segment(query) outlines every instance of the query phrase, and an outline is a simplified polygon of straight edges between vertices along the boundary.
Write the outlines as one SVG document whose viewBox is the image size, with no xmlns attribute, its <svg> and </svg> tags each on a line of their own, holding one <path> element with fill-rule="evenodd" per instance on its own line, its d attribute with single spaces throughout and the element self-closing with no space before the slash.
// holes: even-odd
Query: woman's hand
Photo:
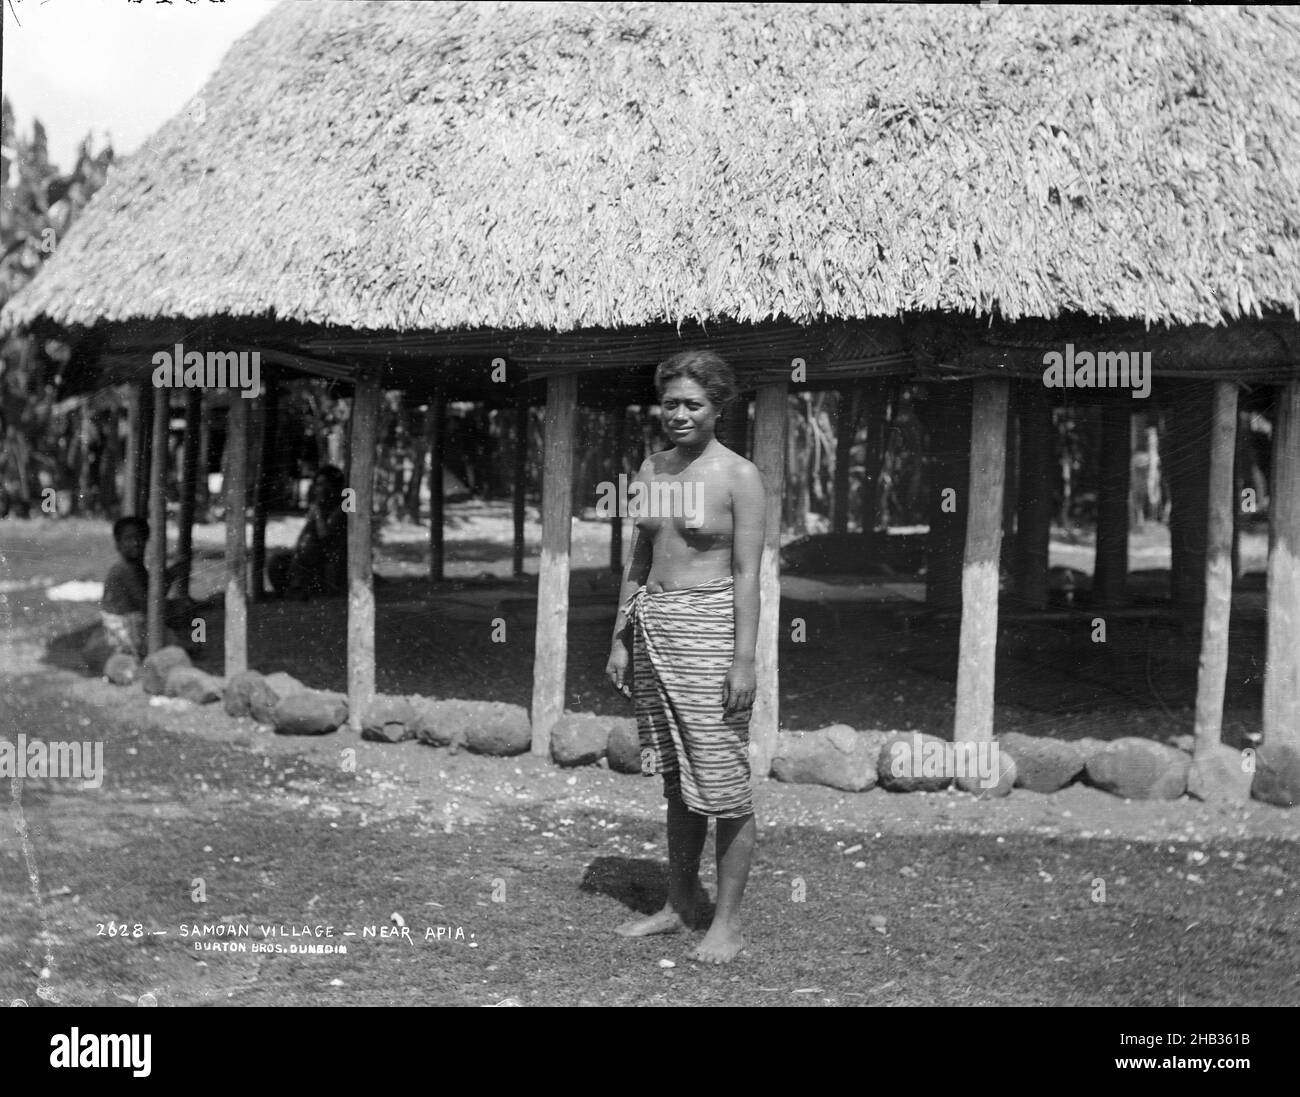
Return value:
<svg viewBox="0 0 1300 1097">
<path fill-rule="evenodd" d="M 626 646 L 622 640 L 615 640 L 612 645 L 610 656 L 604 672 L 614 688 L 626 697 L 630 697 L 630 689 L 626 681 L 629 662 L 629 656 Z"/>
<path fill-rule="evenodd" d="M 753 707 L 756 691 L 756 679 L 755 668 L 752 663 L 733 662 L 723 683 L 722 690 L 722 699 L 724 707 L 724 716 L 746 711 Z"/>
</svg>

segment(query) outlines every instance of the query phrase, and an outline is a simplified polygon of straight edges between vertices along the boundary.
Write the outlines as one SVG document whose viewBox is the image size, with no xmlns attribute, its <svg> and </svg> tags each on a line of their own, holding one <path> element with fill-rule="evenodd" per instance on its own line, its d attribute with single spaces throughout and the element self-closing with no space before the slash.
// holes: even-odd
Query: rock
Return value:
<svg viewBox="0 0 1300 1097">
<path fill-rule="evenodd" d="M 192 663 L 187 653 L 179 646 L 166 646 L 146 657 L 142 664 L 141 679 L 145 692 L 152 694 L 165 694 L 167 675 L 176 667 L 191 667 Z"/>
<path fill-rule="evenodd" d="M 188 700 L 196 704 L 205 704 L 222 700 L 223 684 L 220 680 L 200 669 L 192 666 L 175 666 L 167 675 L 164 692 L 166 696 Z"/>
<path fill-rule="evenodd" d="M 280 734 L 299 735 L 320 735 L 334 732 L 347 720 L 348 712 L 346 700 L 338 694 L 314 690 L 304 690 L 283 696 L 274 707 L 273 720 L 275 731 Z"/>
<path fill-rule="evenodd" d="M 82 656 L 88 668 L 92 673 L 97 675 L 105 672 L 106 663 L 115 652 L 105 636 L 102 628 L 95 628 L 87 638 L 82 648 Z"/>
<path fill-rule="evenodd" d="M 1300 751 L 1285 745 L 1271 745 L 1266 742 L 1257 751 L 1255 757 L 1255 769 L 1251 791 L 1255 799 L 1281 807 L 1294 807 L 1300 800 Z"/>
<path fill-rule="evenodd" d="M 635 719 L 626 717 L 613 719 L 606 749 L 606 756 L 610 770 L 626 774 L 640 774 L 642 770 L 639 735 Z"/>
<path fill-rule="evenodd" d="M 299 680 L 284 672 L 275 672 L 265 677 L 266 684 L 280 697 L 285 697 L 295 693 L 304 691 L 308 688 Z"/>
<path fill-rule="evenodd" d="M 967 741 L 952 744 L 954 761 L 954 783 L 957 788 L 975 794 L 981 799 L 1008 796 L 1016 782 L 1018 771 L 1017 762 L 1006 748 L 996 739 L 985 741 Z"/>
<path fill-rule="evenodd" d="M 1202 755 L 1193 757 L 1187 776 L 1187 790 L 1190 795 L 1207 802 L 1244 802 L 1250 798 L 1253 777 L 1242 751 L 1219 742 Z"/>
<path fill-rule="evenodd" d="M 529 750 L 532 738 L 530 718 L 522 706 L 498 702 L 466 702 L 460 703 L 472 707 L 467 732 L 467 748 L 472 752 L 494 756 L 508 756 L 520 754 Z"/>
<path fill-rule="evenodd" d="M 416 710 L 406 698 L 398 696 L 378 695 L 369 705 L 362 724 L 361 737 L 373 741 L 395 743 L 416 737 Z"/>
<path fill-rule="evenodd" d="M 531 725 L 527 713 L 521 706 L 494 702 L 413 698 L 412 702 L 414 731 L 420 741 L 433 746 L 448 746 L 454 753 L 463 746 L 478 753 L 501 756 L 524 753 L 531 747 Z"/>
<path fill-rule="evenodd" d="M 1139 737 L 1125 737 L 1112 742 L 1086 760 L 1085 771 L 1089 782 L 1103 790 L 1128 799 L 1149 799 L 1170 800 L 1179 798 L 1187 790 L 1187 777 L 1191 759 L 1186 753 L 1175 748 Z"/>
<path fill-rule="evenodd" d="M 935 736 L 913 732 L 892 734 L 886 738 L 879 751 L 877 767 L 879 784 L 887 790 L 901 792 L 942 790 L 951 783 L 955 761 L 952 751 L 952 744 Z"/>
<path fill-rule="evenodd" d="M 412 697 L 411 702 L 413 713 L 413 729 L 418 740 L 430 746 L 447 747 L 455 754 L 466 745 L 468 731 L 466 717 L 459 702 L 438 700 L 422 697 Z"/>
<path fill-rule="evenodd" d="M 848 725 L 838 724 L 814 731 L 780 734 L 772 763 L 772 775 L 778 780 L 789 783 L 813 783 L 852 792 L 867 791 L 875 787 L 878 779 L 878 762 L 885 735 L 879 732 L 858 732 Z"/>
<path fill-rule="evenodd" d="M 551 754 L 554 761 L 561 766 L 579 766 L 595 764 L 605 756 L 608 741 L 610 737 L 612 718 L 585 713 L 566 713 L 555 724 L 551 733 Z"/>
<path fill-rule="evenodd" d="M 134 656 L 126 653 L 119 652 L 110 655 L 103 669 L 104 676 L 114 684 L 123 686 L 132 684 L 140 674 L 140 664 Z"/>
<path fill-rule="evenodd" d="M 1073 782 L 1082 774 L 1088 757 L 1101 747 L 1093 741 L 1068 741 L 1028 735 L 1016 732 L 1009 732 L 998 737 L 1001 746 L 1013 756 L 1016 766 L 1015 786 L 1046 794 L 1057 791 Z"/>
<path fill-rule="evenodd" d="M 252 716 L 262 723 L 269 723 L 271 711 L 279 697 L 260 672 L 247 670 L 231 677 L 227 683 L 223 699 L 225 710 L 229 716 L 240 718 Z"/>
</svg>

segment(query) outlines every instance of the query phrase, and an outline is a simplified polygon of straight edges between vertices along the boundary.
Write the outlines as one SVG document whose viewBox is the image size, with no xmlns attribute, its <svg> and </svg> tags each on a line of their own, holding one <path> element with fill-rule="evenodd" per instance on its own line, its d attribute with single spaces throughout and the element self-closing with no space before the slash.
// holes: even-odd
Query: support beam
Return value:
<svg viewBox="0 0 1300 1097">
<path fill-rule="evenodd" d="M 1128 543 L 1129 539 L 1129 502 L 1132 460 L 1131 449 L 1131 407 L 1112 399 L 1101 406 L 1099 473 L 1096 511 L 1097 519 L 1093 584 L 1093 605 L 1097 608 L 1119 608 L 1127 603 Z M 1123 393 L 1121 399 L 1132 399 Z"/>
<path fill-rule="evenodd" d="M 426 412 L 425 429 L 426 447 L 429 453 L 430 467 L 429 489 L 430 493 L 430 582 L 440 582 L 445 576 L 445 498 L 443 469 L 446 431 L 445 426 L 446 398 L 441 392 L 434 392 Z"/>
<path fill-rule="evenodd" d="M 154 400 L 154 388 L 149 381 L 139 382 L 138 452 L 139 456 L 136 466 L 136 514 L 147 517 L 149 513 L 149 487 L 151 478 L 152 458 L 152 443 Z"/>
<path fill-rule="evenodd" d="M 779 729 L 779 690 L 778 661 L 780 622 L 780 537 L 788 424 L 787 383 L 783 381 L 759 386 L 755 399 L 753 462 L 762 476 L 765 492 L 764 542 L 759 575 L 760 609 L 755 653 L 756 693 L 750 724 L 750 754 L 753 773 L 759 778 L 767 778 L 777 745 Z"/>
<path fill-rule="evenodd" d="M 152 429 L 150 474 L 149 509 L 150 538 L 148 544 L 147 635 L 147 649 L 150 654 L 165 645 L 164 609 L 167 585 L 165 576 L 167 536 L 166 517 L 166 484 L 170 389 L 158 386 L 152 390 Z"/>
<path fill-rule="evenodd" d="M 246 535 L 248 419 L 248 402 L 236 393 L 228 404 L 228 409 L 223 483 L 226 515 L 226 567 L 224 645 L 224 672 L 227 677 L 247 670 L 247 558 Z"/>
<path fill-rule="evenodd" d="M 610 518 L 610 571 L 616 575 L 621 575 L 623 564 L 623 517 L 616 506 L 615 512 Z M 624 454 L 626 439 L 626 408 L 621 406 L 615 410 L 614 452 L 613 473 L 614 482 L 617 483 L 619 475 L 625 472 Z"/>
<path fill-rule="evenodd" d="M 200 422 L 202 418 L 202 390 L 197 388 L 185 389 L 185 433 L 182 442 L 182 466 L 178 536 L 178 558 L 180 566 L 178 593 L 183 598 L 189 598 L 193 566 L 193 528 L 196 512 Z"/>
<path fill-rule="evenodd" d="M 832 495 L 832 529 L 835 534 L 847 534 L 849 530 L 849 506 L 851 461 L 857 426 L 859 405 L 859 389 L 855 388 L 841 388 L 837 395 L 836 420 L 835 426 L 836 436 L 835 460 Z M 863 531 L 870 534 L 870 527 Z"/>
<path fill-rule="evenodd" d="M 1270 488 L 1270 534 L 1267 579 L 1267 639 L 1262 728 L 1266 746 L 1286 746 L 1300 752 L 1300 381 L 1292 380 L 1278 391 L 1273 436 L 1273 470 Z"/>
<path fill-rule="evenodd" d="M 549 759 L 551 729 L 563 713 L 566 692 L 568 604 L 574 450 L 573 443 L 577 409 L 577 376 L 572 374 L 548 377 L 544 428 L 542 536 L 535 643 L 532 708 L 532 754 Z"/>
<path fill-rule="evenodd" d="M 1213 750 L 1220 742 L 1229 649 L 1229 632 L 1233 577 L 1233 531 L 1236 506 L 1233 474 L 1236 443 L 1237 387 L 1233 381 L 1217 381 L 1214 392 L 1213 425 L 1210 440 L 1210 459 L 1205 594 L 1195 713 L 1195 755 L 1201 756 Z"/>
<path fill-rule="evenodd" d="M 371 374 L 363 374 L 357 379 L 351 413 L 350 430 L 351 475 L 348 486 L 353 490 L 355 505 L 348 518 L 348 620 L 347 645 L 349 725 L 359 732 L 375 693 L 375 612 L 371 548 L 376 438 L 381 392 L 378 378 Z"/>
<path fill-rule="evenodd" d="M 513 575 L 518 578 L 524 574 L 525 542 L 525 513 L 529 443 L 529 425 L 530 413 L 527 393 L 521 388 L 516 398 L 515 410 L 513 479 L 512 483 L 513 547 Z"/>
<path fill-rule="evenodd" d="M 202 397 L 200 397 L 200 411 L 198 431 L 197 473 L 196 488 L 196 512 L 204 517 L 204 521 L 208 520 L 210 505 L 208 485 L 208 473 L 210 465 L 211 445 L 211 416 L 202 412 Z"/>
<path fill-rule="evenodd" d="M 974 382 L 968 497 L 971 501 L 966 527 L 962 579 L 962 606 L 956 706 L 954 721 L 954 741 L 992 740 L 998 607 L 1000 546 L 1002 534 L 1002 498 L 1004 489 L 1009 382 L 1000 378 L 982 378 Z"/>
<path fill-rule="evenodd" d="M 142 449 L 140 434 L 142 419 L 142 391 L 138 384 L 127 385 L 126 398 L 126 444 L 123 468 L 123 488 L 121 512 L 123 516 L 136 516 L 140 514 L 139 471 Z"/>
<path fill-rule="evenodd" d="M 256 480 L 254 486 L 254 516 L 253 520 L 251 594 L 254 601 L 260 602 L 266 598 L 265 576 L 266 556 L 266 526 L 274 479 L 274 458 L 276 449 L 279 387 L 273 371 L 267 377 L 257 417 L 258 437 L 258 454 Z"/>
</svg>

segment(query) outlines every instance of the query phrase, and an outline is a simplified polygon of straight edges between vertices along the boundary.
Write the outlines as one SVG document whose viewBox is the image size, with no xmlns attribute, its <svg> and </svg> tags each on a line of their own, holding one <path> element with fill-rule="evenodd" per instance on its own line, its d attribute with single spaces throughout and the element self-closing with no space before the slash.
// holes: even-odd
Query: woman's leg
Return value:
<svg viewBox="0 0 1300 1097">
<path fill-rule="evenodd" d="M 669 884 L 667 901 L 663 909 L 650 916 L 632 920 L 617 927 L 616 932 L 624 937 L 676 932 L 694 924 L 700 892 L 698 869 L 707 834 L 708 817 L 690 811 L 678 796 L 669 796 L 668 801 L 668 818 L 667 827 L 669 866 Z"/>
<path fill-rule="evenodd" d="M 692 953 L 692 958 L 711 963 L 724 963 L 732 960 L 744 945 L 740 930 L 739 908 L 751 866 L 756 840 L 756 825 L 754 815 L 750 814 L 740 818 L 718 818 L 716 839 L 717 855 L 718 895 L 715 914 L 711 925 L 702 942 Z"/>
</svg>

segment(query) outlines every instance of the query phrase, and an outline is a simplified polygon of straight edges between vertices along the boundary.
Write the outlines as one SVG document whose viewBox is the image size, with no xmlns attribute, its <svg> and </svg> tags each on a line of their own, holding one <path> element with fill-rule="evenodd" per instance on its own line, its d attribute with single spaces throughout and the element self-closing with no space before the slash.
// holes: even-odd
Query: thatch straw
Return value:
<svg viewBox="0 0 1300 1097">
<path fill-rule="evenodd" d="M 1300 309 L 1300 16 L 1285 8 L 842 7 L 624 4 L 542 5 L 284 4 L 236 44 L 202 92 L 202 123 L 190 111 L 167 122 L 146 150 L 120 164 L 40 277 L 11 303 L 6 320 L 67 323 L 257 315 L 388 331 L 641 326 L 663 321 L 861 318 L 924 310 L 993 312 L 1007 319 L 1075 314 L 1188 324 Z"/>
</svg>

